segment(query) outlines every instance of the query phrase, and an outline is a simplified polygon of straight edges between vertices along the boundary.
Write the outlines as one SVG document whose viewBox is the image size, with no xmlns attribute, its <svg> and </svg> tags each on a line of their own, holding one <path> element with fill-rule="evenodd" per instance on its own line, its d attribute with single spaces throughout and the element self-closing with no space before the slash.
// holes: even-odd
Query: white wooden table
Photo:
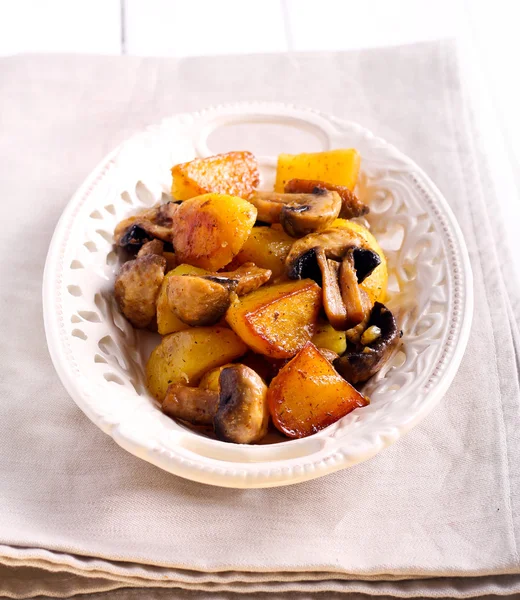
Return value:
<svg viewBox="0 0 520 600">
<path fill-rule="evenodd" d="M 182 56 L 324 50 L 339 50 L 400 44 L 443 37 L 457 37 L 463 48 L 485 138 L 493 148 L 492 157 L 504 200 L 504 209 L 508 214 L 508 233 L 516 253 L 520 257 L 520 239 L 515 227 L 520 221 L 520 70 L 517 65 L 520 58 L 520 0 L 330 0 L 0 0 L 0 56 L 24 52 L 66 52 L 160 56 Z M 520 258 L 516 263 L 520 273 Z"/>
</svg>

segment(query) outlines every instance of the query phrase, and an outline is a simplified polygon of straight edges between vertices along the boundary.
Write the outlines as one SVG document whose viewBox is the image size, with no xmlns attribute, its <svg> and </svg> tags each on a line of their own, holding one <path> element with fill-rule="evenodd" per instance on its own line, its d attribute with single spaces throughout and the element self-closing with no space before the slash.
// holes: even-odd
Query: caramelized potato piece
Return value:
<svg viewBox="0 0 520 600">
<path fill-rule="evenodd" d="M 278 277 L 285 273 L 285 259 L 294 241 L 295 240 L 282 230 L 264 226 L 253 227 L 250 235 L 243 246 L 236 259 L 240 264 L 251 262 L 262 268 L 271 270 L 274 277 Z"/>
<path fill-rule="evenodd" d="M 335 330 L 330 323 L 324 322 L 326 323 L 319 323 L 312 338 L 313 344 L 319 348 L 324 348 L 332 351 L 341 356 L 346 350 L 347 345 L 345 332 Z"/>
<path fill-rule="evenodd" d="M 353 191 L 357 182 L 361 159 L 357 149 L 338 149 L 315 153 L 304 153 L 296 155 L 280 154 L 278 158 L 275 191 L 280 193 L 284 192 L 285 185 L 292 179 L 300 179 L 319 180 L 333 185 L 344 186 Z"/>
<path fill-rule="evenodd" d="M 174 276 L 185 275 L 206 275 L 207 271 L 190 265 L 182 264 L 167 273 L 164 278 L 161 287 L 157 300 L 157 322 L 159 334 L 163 335 L 189 329 L 189 326 L 180 319 L 173 310 L 170 303 L 168 295 L 168 283 L 170 278 Z"/>
<path fill-rule="evenodd" d="M 227 364 L 211 369 L 205 373 L 199 383 L 199 388 L 216 392 L 220 392 L 219 382 L 220 374 L 223 369 L 230 366 L 233 366 L 233 363 L 227 363 Z"/>
<path fill-rule="evenodd" d="M 257 213 L 255 207 L 245 200 L 237 197 L 217 194 L 206 194 L 183 202 L 175 214 L 173 226 L 173 243 L 178 260 L 195 266 L 214 271 L 218 270 L 226 266 L 241 249 L 248 238 L 255 222 Z"/>
<path fill-rule="evenodd" d="M 379 255 L 381 262 L 367 278 L 360 284 L 360 288 L 368 294 L 372 306 L 375 302 L 384 302 L 386 298 L 386 294 L 388 279 L 388 274 L 387 261 L 383 251 L 373 234 L 367 228 L 360 224 L 353 221 L 342 219 L 337 219 L 332 223 L 331 227 L 338 227 L 348 229 L 360 236 L 367 245 L 367 247 Z"/>
<path fill-rule="evenodd" d="M 290 358 L 312 337 L 321 304 L 321 288 L 309 278 L 263 287 L 237 300 L 227 311 L 226 320 L 232 328 L 249 347 L 255 352 L 275 358 Z"/>
<path fill-rule="evenodd" d="M 208 370 L 227 363 L 246 353 L 247 348 L 238 336 L 231 330 L 221 326 L 199 327 L 177 332 L 164 337 L 161 342 L 152 352 L 146 366 L 146 377 L 148 390 L 158 400 L 162 403 L 170 384 L 181 384 L 191 386 L 197 385 L 200 379 Z"/>
<path fill-rule="evenodd" d="M 259 173 L 256 159 L 252 153 L 245 151 L 220 154 L 202 159 L 195 159 L 189 162 L 176 165 L 171 170 L 173 180 L 171 189 L 173 197 L 178 200 L 186 200 L 207 193 L 213 193 L 226 194 L 246 198 L 259 184 Z"/>
<path fill-rule="evenodd" d="M 341 377 L 330 363 L 310 341 L 303 348 L 279 373 L 270 384 L 267 394 L 268 405 L 274 424 L 282 433 L 292 438 L 302 438 L 315 433 L 332 424 L 356 408 L 368 405 L 370 401 Z"/>
</svg>

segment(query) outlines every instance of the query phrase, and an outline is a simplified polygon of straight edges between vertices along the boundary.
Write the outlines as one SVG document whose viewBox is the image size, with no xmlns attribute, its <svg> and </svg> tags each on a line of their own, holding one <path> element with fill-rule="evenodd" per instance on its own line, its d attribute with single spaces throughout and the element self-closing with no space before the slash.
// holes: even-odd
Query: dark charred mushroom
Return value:
<svg viewBox="0 0 520 600">
<path fill-rule="evenodd" d="M 366 215 L 370 210 L 368 206 L 359 200 L 349 188 L 342 186 L 330 184 L 322 181 L 316 180 L 292 179 L 286 183 L 284 190 L 287 193 L 313 193 L 316 188 L 324 189 L 338 193 L 341 199 L 342 204 L 339 216 L 341 218 L 349 219 Z"/>
<path fill-rule="evenodd" d="M 223 317 L 231 302 L 231 291 L 237 286 L 237 282 L 229 279 L 216 276 L 173 275 L 169 277 L 167 291 L 169 304 L 178 317 L 185 323 L 191 326 L 207 326 L 215 323 Z"/>
<path fill-rule="evenodd" d="M 167 243 L 172 243 L 173 215 L 179 206 L 174 203 L 170 202 L 150 209 L 146 209 L 137 215 L 125 219 L 116 226 L 114 233 L 114 240 L 117 245 L 130 251 L 136 251 L 145 243 L 154 239 L 158 239 Z"/>
<path fill-rule="evenodd" d="M 163 279 L 166 265 L 166 259 L 156 254 L 146 254 L 123 264 L 116 278 L 115 285 L 115 297 L 121 311 L 128 320 L 137 328 L 144 328 L 151 324 L 156 314 L 156 302 Z"/>
<path fill-rule="evenodd" d="M 298 194 L 280 194 L 273 192 L 256 192 L 248 199 L 258 210 L 257 220 L 268 223 L 281 223 L 286 233 L 294 237 L 300 237 L 327 227 L 338 217 L 341 207 L 341 198 L 337 193 L 317 186 L 310 193 Z"/>
<path fill-rule="evenodd" d="M 212 425 L 215 414 L 217 410 L 219 399 L 219 393 L 216 391 L 193 387 L 189 387 L 177 384 L 170 384 L 162 404 L 162 409 L 164 413 L 171 417 L 183 420 L 196 425 Z"/>
<path fill-rule="evenodd" d="M 372 330 L 365 340 L 361 339 L 369 343 L 364 344 L 360 342 L 354 345 L 350 344 L 345 353 L 334 361 L 334 367 L 349 383 L 354 384 L 365 382 L 381 368 L 391 355 L 399 340 L 401 334 L 397 327 L 396 321 L 390 310 L 377 301 L 373 308 L 365 332 L 373 328 L 378 328 L 379 332 Z"/>
<path fill-rule="evenodd" d="M 266 398 L 267 388 L 264 382 L 252 369 L 241 364 L 237 364 L 223 369 L 220 375 L 220 392 L 219 405 L 214 418 L 214 427 L 217 437 L 222 440 L 230 442 L 246 444 L 260 441 L 267 433 L 269 415 Z"/>
</svg>

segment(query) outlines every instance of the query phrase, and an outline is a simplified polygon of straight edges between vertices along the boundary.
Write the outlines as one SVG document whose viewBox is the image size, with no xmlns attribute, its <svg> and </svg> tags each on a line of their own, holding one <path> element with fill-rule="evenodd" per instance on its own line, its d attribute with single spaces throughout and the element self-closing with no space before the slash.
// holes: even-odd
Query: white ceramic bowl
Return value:
<svg viewBox="0 0 520 600">
<path fill-rule="evenodd" d="M 69 202 L 55 230 L 46 263 L 43 290 L 44 316 L 48 345 L 57 372 L 72 398 L 90 419 L 127 451 L 177 475 L 208 484 L 240 488 L 279 486 L 308 480 L 364 461 L 398 439 L 429 412 L 442 397 L 456 373 L 467 342 L 472 314 L 472 276 L 463 237 L 452 213 L 438 189 L 415 163 L 389 144 L 358 125 L 304 109 L 284 105 L 259 103 L 217 107 L 197 113 L 177 115 L 136 135 L 111 153 L 98 165 Z M 254 446 L 227 444 L 192 432 L 162 414 L 144 388 L 143 369 L 150 350 L 159 336 L 134 330 L 119 313 L 112 297 L 113 280 L 119 266 L 112 245 L 112 233 L 118 220 L 167 197 L 171 182 L 170 167 L 174 164 L 214 153 L 207 145 L 211 133 L 224 127 L 233 144 L 224 150 L 266 148 L 272 156 L 259 156 L 263 187 L 273 186 L 277 152 L 356 147 L 362 155 L 362 172 L 357 192 L 370 203 L 369 225 L 387 253 L 390 272 L 390 298 L 387 303 L 394 312 L 403 331 L 402 346 L 387 366 L 367 383 L 365 390 L 372 400 L 371 406 L 359 409 L 324 430 L 308 438 Z M 273 124 L 285 130 L 273 147 Z"/>
</svg>

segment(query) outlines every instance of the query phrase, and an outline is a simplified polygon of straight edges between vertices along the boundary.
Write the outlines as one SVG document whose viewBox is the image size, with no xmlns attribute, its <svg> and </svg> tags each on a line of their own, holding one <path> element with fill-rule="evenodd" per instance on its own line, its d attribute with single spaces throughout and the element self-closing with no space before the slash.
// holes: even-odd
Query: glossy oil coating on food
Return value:
<svg viewBox="0 0 520 600">
<path fill-rule="evenodd" d="M 115 280 L 114 294 L 122 313 L 136 328 L 156 329 L 162 338 L 150 356 L 146 366 L 146 384 L 149 392 L 168 416 L 190 426 L 212 428 L 216 439 L 230 443 L 259 443 L 267 433 L 270 421 L 286 437 L 297 438 L 314 434 L 370 402 L 354 385 L 368 380 L 391 358 L 401 338 L 394 316 L 384 305 L 388 276 L 386 256 L 369 229 L 350 218 L 367 214 L 369 208 L 354 192 L 360 165 L 360 154 L 352 148 L 317 153 L 279 156 L 275 191 L 258 191 L 259 178 L 256 160 L 249 152 L 233 152 L 172 167 L 172 193 L 175 201 L 155 206 L 120 221 L 113 234 L 119 257 L 127 256 Z"/>
</svg>

